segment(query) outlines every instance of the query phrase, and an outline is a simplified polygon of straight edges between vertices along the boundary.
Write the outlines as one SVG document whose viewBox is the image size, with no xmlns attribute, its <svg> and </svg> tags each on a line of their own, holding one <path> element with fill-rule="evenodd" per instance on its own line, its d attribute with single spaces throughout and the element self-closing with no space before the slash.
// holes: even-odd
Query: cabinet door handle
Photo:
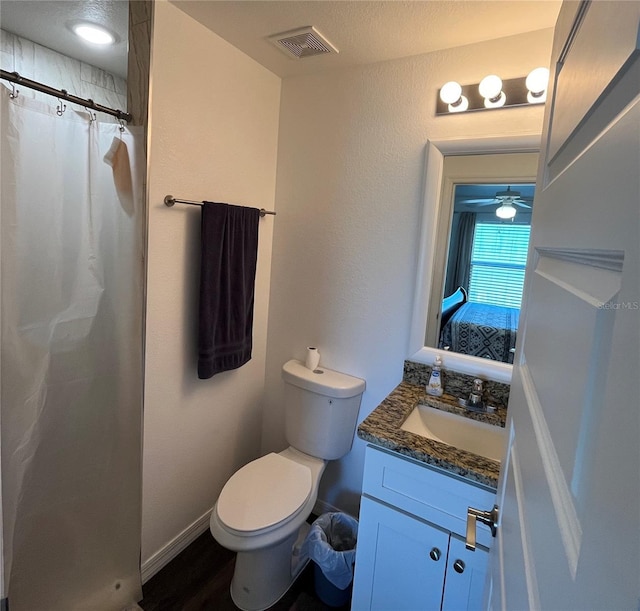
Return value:
<svg viewBox="0 0 640 611">
<path fill-rule="evenodd" d="M 431 549 L 430 553 L 430 557 L 433 561 L 437 561 L 440 559 L 441 555 L 441 551 L 436 547 L 435 547 Z"/>
<path fill-rule="evenodd" d="M 497 505 L 495 505 L 491 511 L 484 511 L 468 506 L 466 536 L 466 548 L 472 551 L 475 551 L 476 545 L 476 519 L 489 526 L 493 537 L 495 537 L 497 528 L 496 526 L 499 515 L 499 509 Z"/>
<path fill-rule="evenodd" d="M 454 570 L 458 573 L 463 573 L 465 569 L 465 564 L 462 560 L 458 559 L 457 558 L 453 564 L 453 566 Z"/>
</svg>

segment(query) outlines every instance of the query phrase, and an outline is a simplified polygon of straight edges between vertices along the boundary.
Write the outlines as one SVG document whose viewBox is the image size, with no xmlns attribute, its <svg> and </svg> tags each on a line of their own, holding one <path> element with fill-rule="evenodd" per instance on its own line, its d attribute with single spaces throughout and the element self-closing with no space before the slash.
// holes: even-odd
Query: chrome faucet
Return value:
<svg viewBox="0 0 640 611">
<path fill-rule="evenodd" d="M 482 398 L 483 390 L 483 381 L 477 377 L 473 382 L 473 387 L 468 399 L 460 398 L 458 401 L 460 405 L 471 411 L 478 412 L 483 412 L 487 411 L 487 407 Z"/>
<path fill-rule="evenodd" d="M 483 387 L 483 383 L 481 379 L 475 379 L 473 383 L 473 388 L 469 396 L 468 403 L 469 407 L 476 407 L 482 409 L 484 406 L 482 399 Z"/>
</svg>

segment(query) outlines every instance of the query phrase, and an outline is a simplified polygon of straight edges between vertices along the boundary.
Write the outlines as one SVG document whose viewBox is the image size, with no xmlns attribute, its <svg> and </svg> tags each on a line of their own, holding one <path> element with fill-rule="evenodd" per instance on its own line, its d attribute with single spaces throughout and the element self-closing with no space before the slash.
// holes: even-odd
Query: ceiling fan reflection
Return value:
<svg viewBox="0 0 640 611">
<path fill-rule="evenodd" d="M 483 206 L 500 204 L 505 205 L 515 205 L 524 208 L 531 209 L 532 203 L 521 197 L 521 193 L 518 191 L 512 191 L 510 186 L 508 186 L 506 191 L 500 191 L 496 193 L 495 198 L 491 199 L 470 199 L 462 200 L 462 203 L 475 204 L 479 206 Z"/>
</svg>

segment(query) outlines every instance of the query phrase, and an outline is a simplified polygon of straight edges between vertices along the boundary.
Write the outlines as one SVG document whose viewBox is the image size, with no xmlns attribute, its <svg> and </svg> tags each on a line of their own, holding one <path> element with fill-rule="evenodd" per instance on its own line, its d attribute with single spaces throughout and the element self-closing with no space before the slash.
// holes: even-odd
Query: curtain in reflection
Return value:
<svg viewBox="0 0 640 611">
<path fill-rule="evenodd" d="M 140 543 L 141 483 L 143 211 L 140 155 L 142 138 L 111 123 L 89 122 L 87 114 L 68 110 L 59 118 L 54 107 L 20 96 L 12 101 L 2 86 L 2 173 L 0 222 L 1 344 L 0 377 L 4 546 L 6 585 L 12 611 L 121 609 L 141 598 L 139 563 Z"/>
<path fill-rule="evenodd" d="M 452 234 L 444 294 L 445 297 L 450 295 L 460 286 L 468 290 L 470 277 L 471 258 L 476 220 L 476 214 L 471 212 L 460 212 L 456 229 Z"/>
</svg>

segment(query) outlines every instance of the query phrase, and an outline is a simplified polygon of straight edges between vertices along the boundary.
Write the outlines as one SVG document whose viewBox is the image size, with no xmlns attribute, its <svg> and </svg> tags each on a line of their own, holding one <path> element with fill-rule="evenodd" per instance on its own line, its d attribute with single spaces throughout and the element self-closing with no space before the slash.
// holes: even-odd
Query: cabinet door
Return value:
<svg viewBox="0 0 640 611">
<path fill-rule="evenodd" d="M 466 549 L 464 540 L 452 534 L 450 539 L 443 600 L 442 611 L 459 611 L 463 610 L 474 611 L 482 608 L 484 590 L 488 561 L 488 550 L 477 546 L 474 552 Z"/>
<path fill-rule="evenodd" d="M 352 607 L 352 611 L 399 611 L 438 610 L 441 606 L 449 537 L 448 533 L 363 496 L 361 505 Z"/>
</svg>

